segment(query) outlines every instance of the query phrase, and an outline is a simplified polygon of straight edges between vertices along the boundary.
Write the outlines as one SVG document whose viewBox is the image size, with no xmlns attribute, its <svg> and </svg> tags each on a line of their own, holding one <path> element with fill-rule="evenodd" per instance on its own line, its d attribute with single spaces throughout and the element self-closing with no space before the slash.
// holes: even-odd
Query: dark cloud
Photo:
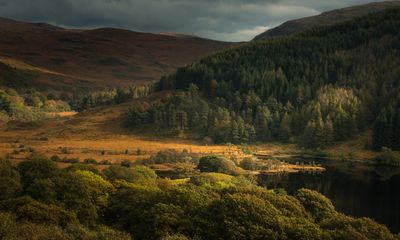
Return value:
<svg viewBox="0 0 400 240">
<path fill-rule="evenodd" d="M 249 40 L 257 34 L 290 19 L 318 14 L 323 11 L 358 4 L 366 3 L 372 0 L 235 0 L 0 0 L 0 16 L 26 21 L 45 22 L 62 26 L 82 28 L 101 27 L 116 27 L 147 32 L 183 32 L 220 40 L 233 41 Z"/>
</svg>

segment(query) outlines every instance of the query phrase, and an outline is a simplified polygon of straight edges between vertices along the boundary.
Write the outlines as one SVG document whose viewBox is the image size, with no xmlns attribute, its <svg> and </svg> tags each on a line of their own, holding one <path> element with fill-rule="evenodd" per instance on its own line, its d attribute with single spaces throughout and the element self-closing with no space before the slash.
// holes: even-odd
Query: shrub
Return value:
<svg viewBox="0 0 400 240">
<path fill-rule="evenodd" d="M 90 159 L 85 159 L 84 162 L 86 164 L 97 164 L 97 161 L 95 159 L 89 158 Z"/>
<path fill-rule="evenodd" d="M 54 203 L 56 199 L 56 195 L 55 186 L 54 182 L 51 179 L 47 178 L 37 178 L 39 179 L 35 179 L 33 183 L 32 183 L 27 187 L 25 191 L 28 195 L 37 200 L 46 203 Z"/>
<path fill-rule="evenodd" d="M 183 150 L 182 152 L 179 152 L 174 149 L 166 149 L 168 150 L 159 151 L 156 155 L 151 157 L 150 161 L 157 164 L 172 163 L 195 163 L 197 164 L 196 158 L 192 157 L 187 150 Z"/>
<path fill-rule="evenodd" d="M 59 227 L 54 225 L 50 225 L 36 224 L 28 222 L 21 223 L 16 223 L 13 231 L 7 234 L 5 239 L 31 240 L 31 239 L 50 240 L 69 240 L 72 238 L 67 234 Z"/>
<path fill-rule="evenodd" d="M 153 169 L 143 166 L 138 166 L 131 168 L 115 165 L 113 165 L 103 171 L 104 175 L 109 179 L 111 180 L 115 180 L 122 179 L 129 182 L 137 182 L 137 181 L 153 179 L 157 178 L 157 176 Z"/>
<path fill-rule="evenodd" d="M 79 163 L 80 162 L 79 158 L 66 158 L 66 157 L 62 159 L 62 162 L 74 164 L 75 163 Z"/>
<path fill-rule="evenodd" d="M 67 171 L 71 171 L 73 172 L 78 170 L 87 171 L 94 173 L 98 175 L 103 176 L 103 175 L 99 170 L 92 166 L 84 164 L 76 163 L 77 164 L 73 164 L 66 168 Z"/>
<path fill-rule="evenodd" d="M 58 206 L 54 205 L 48 205 L 40 203 L 36 201 L 33 201 L 25 205 L 21 206 L 16 209 L 16 213 L 17 219 L 22 220 L 28 221 L 40 224 L 46 223 L 49 224 L 53 224 L 62 226 L 66 226 L 69 223 L 77 223 L 76 215 L 71 212 L 65 210 Z"/>
<path fill-rule="evenodd" d="M 99 164 L 104 165 L 111 165 L 110 161 L 106 160 L 101 160 L 99 163 Z"/>
<path fill-rule="evenodd" d="M 58 155 L 54 155 L 49 159 L 56 162 L 60 162 L 61 160 L 61 159 Z"/>
<path fill-rule="evenodd" d="M 64 154 L 69 154 L 71 152 L 69 148 L 65 147 L 61 147 L 60 150 L 61 153 Z"/>
<path fill-rule="evenodd" d="M 20 175 L 18 171 L 11 165 L 10 161 L 4 159 L 0 159 L 0 200 L 3 200 L 11 198 L 18 196 L 21 192 L 22 190 L 22 186 L 20 182 Z"/>
<path fill-rule="evenodd" d="M 6 239 L 7 235 L 9 235 L 12 231 L 13 233 L 16 224 L 16 220 L 14 215 L 10 213 L 0 212 L 0 239 Z"/>
<path fill-rule="evenodd" d="M 383 148 L 381 153 L 380 153 L 375 157 L 375 161 L 379 164 L 385 165 L 400 166 L 400 155 L 398 155 L 389 149 L 385 148 Z"/>
<path fill-rule="evenodd" d="M 56 176 L 59 170 L 54 162 L 51 161 L 44 156 L 33 156 L 32 158 L 27 161 L 22 162 L 18 165 L 18 169 L 21 175 L 21 179 L 25 186 L 26 186 L 34 182 L 35 179 L 46 178 L 51 178 L 55 176 Z"/>
<path fill-rule="evenodd" d="M 214 142 L 212 138 L 207 136 L 205 137 L 204 137 L 202 141 L 204 145 L 209 146 L 207 145 L 212 145 Z"/>
<path fill-rule="evenodd" d="M 262 168 L 256 159 L 250 157 L 246 157 L 240 162 L 239 166 L 244 169 L 247 170 L 252 170 L 250 171 L 258 170 Z"/>
<path fill-rule="evenodd" d="M 231 161 L 225 158 L 213 155 L 211 155 L 200 158 L 199 163 L 197 167 L 201 172 L 213 172 L 231 174 L 238 174 L 238 170 L 234 163 Z"/>
<path fill-rule="evenodd" d="M 136 153 L 136 155 L 142 155 L 142 150 L 139 148 L 137 148 Z"/>
<path fill-rule="evenodd" d="M 335 211 L 334 207 L 331 201 L 327 198 L 318 192 L 307 189 L 300 189 L 296 192 L 295 196 L 310 214 L 318 221 L 320 221 L 331 216 Z"/>
<path fill-rule="evenodd" d="M 126 167 L 130 167 L 131 166 L 131 162 L 128 160 L 123 160 L 120 164 L 121 166 Z"/>
<path fill-rule="evenodd" d="M 189 238 L 184 235 L 180 234 L 171 234 L 173 235 L 168 235 L 161 238 L 161 240 L 189 240 Z"/>
</svg>

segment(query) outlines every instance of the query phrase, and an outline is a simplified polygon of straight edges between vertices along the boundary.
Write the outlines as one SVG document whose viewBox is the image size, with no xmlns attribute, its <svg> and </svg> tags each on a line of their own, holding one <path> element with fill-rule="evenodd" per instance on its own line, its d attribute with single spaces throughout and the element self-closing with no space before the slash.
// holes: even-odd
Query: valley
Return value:
<svg viewBox="0 0 400 240">
<path fill-rule="evenodd" d="M 148 33 L 110 27 L 78 28 L 0 18 L 0 239 L 15 240 L 113 240 L 152 239 L 157 240 L 260 239 L 400 240 L 400 1 L 383 1 L 324 12 L 318 15 L 289 21 L 258 35 L 249 42 L 230 42 L 212 40 L 178 32 L 155 31 L 150 27 Z M 221 1 L 209 18 L 192 19 L 174 24 L 182 25 L 205 21 L 210 28 L 217 24 Z M 242 4 L 241 11 L 254 10 L 258 3 Z M 231 8 L 223 11 L 232 19 Z M 110 1 L 115 6 L 128 3 Z M 231 30 L 227 29 L 220 32 L 228 36 Z"/>
</svg>

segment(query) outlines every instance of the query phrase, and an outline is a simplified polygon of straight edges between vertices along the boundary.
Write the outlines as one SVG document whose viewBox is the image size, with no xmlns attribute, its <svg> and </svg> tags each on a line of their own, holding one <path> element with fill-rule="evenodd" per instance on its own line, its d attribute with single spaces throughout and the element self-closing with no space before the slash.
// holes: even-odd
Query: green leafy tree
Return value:
<svg viewBox="0 0 400 240">
<path fill-rule="evenodd" d="M 0 200 L 10 199 L 19 195 L 22 191 L 22 185 L 20 182 L 20 175 L 18 171 L 11 165 L 10 161 L 9 161 L 5 159 L 0 159 L 0 192 L 1 192 L 0 196 Z"/>
<path fill-rule="evenodd" d="M 35 180 L 42 179 L 51 179 L 57 176 L 59 171 L 55 163 L 43 156 L 33 156 L 32 158 L 26 161 L 22 162 L 18 165 L 18 169 L 21 175 L 21 179 L 23 184 L 24 184 L 24 188 L 28 188 Z"/>
</svg>

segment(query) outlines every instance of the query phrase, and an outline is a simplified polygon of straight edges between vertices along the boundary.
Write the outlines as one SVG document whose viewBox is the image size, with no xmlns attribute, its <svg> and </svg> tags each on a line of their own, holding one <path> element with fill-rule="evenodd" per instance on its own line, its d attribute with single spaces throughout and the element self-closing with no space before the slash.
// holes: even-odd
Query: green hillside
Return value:
<svg viewBox="0 0 400 240">
<path fill-rule="evenodd" d="M 138 127 L 149 122 L 156 126 L 159 132 L 181 133 L 188 130 L 215 142 L 245 142 L 279 140 L 286 142 L 297 142 L 302 146 L 314 148 L 323 147 L 350 138 L 367 129 L 374 128 L 375 133 L 371 142 L 375 148 L 388 147 L 399 150 L 400 128 L 399 94 L 400 78 L 400 9 L 396 8 L 333 26 L 314 30 L 295 36 L 270 39 L 263 42 L 252 43 L 205 58 L 187 67 L 178 69 L 175 74 L 161 79 L 158 90 L 181 89 L 190 91 L 164 99 L 161 103 L 137 109 L 131 109 L 128 115 L 128 126 Z"/>
</svg>

